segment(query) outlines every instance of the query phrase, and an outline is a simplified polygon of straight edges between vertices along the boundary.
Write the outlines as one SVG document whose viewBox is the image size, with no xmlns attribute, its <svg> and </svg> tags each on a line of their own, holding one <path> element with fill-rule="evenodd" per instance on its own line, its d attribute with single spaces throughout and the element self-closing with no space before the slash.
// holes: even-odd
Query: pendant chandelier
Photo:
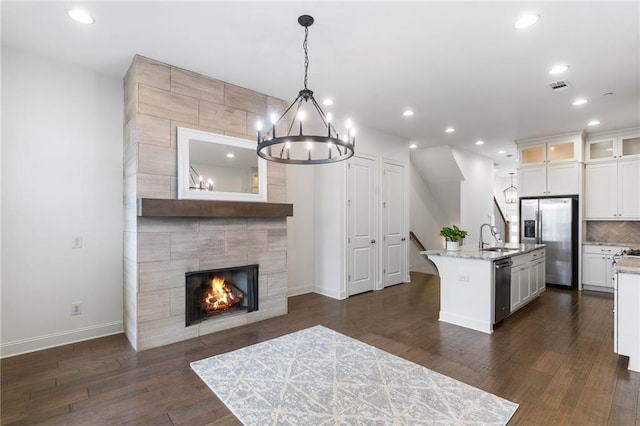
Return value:
<svg viewBox="0 0 640 426">
<path fill-rule="evenodd" d="M 296 98 L 279 118 L 274 114 L 271 118 L 271 125 L 267 131 L 263 133 L 262 128 L 262 123 L 258 122 L 257 143 L 257 154 L 266 160 L 283 163 L 294 164 L 325 164 L 345 160 L 353 156 L 355 143 L 355 132 L 348 119 L 345 126 L 345 131 L 341 137 L 332 123 L 331 114 L 325 114 L 313 96 L 313 92 L 307 86 L 309 61 L 307 45 L 309 28 L 315 20 L 309 15 L 303 15 L 298 18 L 298 23 L 305 28 L 305 35 L 303 45 L 305 59 L 304 64 L 304 88 L 300 90 Z M 312 129 L 318 134 L 303 134 L 303 120 L 307 130 Z M 286 132 L 282 130 L 289 128 Z"/>
<path fill-rule="evenodd" d="M 508 174 L 511 175 L 511 185 L 507 188 L 504 190 L 505 202 L 507 204 L 516 204 L 518 198 L 517 193 L 517 189 L 513 184 L 513 177 L 514 173 L 512 172 Z"/>
</svg>

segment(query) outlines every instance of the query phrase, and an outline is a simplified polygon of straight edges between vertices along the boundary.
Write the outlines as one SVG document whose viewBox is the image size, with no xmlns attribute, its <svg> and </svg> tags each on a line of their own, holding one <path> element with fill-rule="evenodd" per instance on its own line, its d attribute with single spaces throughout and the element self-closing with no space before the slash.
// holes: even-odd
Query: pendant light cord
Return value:
<svg viewBox="0 0 640 426">
<path fill-rule="evenodd" d="M 308 51 L 307 47 L 308 39 L 308 28 L 309 27 L 305 26 L 305 36 L 303 44 L 303 47 L 305 55 L 304 68 L 305 68 L 304 83 L 304 88 L 307 89 L 308 70 L 309 62 Z"/>
</svg>

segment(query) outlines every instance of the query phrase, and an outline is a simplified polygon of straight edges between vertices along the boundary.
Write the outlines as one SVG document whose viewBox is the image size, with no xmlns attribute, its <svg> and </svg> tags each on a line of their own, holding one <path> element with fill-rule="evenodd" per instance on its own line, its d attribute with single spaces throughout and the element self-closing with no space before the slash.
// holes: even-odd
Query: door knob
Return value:
<svg viewBox="0 0 640 426">
<path fill-rule="evenodd" d="M 375 244 L 376 240 L 374 239 L 372 239 L 371 242 L 371 244 Z"/>
</svg>

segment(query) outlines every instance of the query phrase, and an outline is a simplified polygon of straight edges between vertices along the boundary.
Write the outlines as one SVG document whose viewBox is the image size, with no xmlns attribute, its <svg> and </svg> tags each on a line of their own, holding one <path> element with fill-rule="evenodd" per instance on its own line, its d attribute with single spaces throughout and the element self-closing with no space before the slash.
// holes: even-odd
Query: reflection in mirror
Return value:
<svg viewBox="0 0 640 426">
<path fill-rule="evenodd" d="M 265 161 L 257 156 L 254 143 L 241 139 L 217 134 L 179 127 L 177 131 L 178 149 L 178 199 L 187 199 L 232 200 L 247 201 L 266 201 L 266 166 Z"/>
</svg>

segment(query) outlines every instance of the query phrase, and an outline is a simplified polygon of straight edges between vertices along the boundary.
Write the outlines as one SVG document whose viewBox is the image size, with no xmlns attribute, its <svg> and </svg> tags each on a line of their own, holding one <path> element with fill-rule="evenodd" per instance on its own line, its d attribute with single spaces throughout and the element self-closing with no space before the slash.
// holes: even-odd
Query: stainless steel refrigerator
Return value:
<svg viewBox="0 0 640 426">
<path fill-rule="evenodd" d="M 578 266 L 578 196 L 554 198 L 550 197 L 542 198 L 520 198 L 520 243 L 529 243 L 546 244 L 546 284 L 564 287 L 577 288 Z"/>
</svg>

